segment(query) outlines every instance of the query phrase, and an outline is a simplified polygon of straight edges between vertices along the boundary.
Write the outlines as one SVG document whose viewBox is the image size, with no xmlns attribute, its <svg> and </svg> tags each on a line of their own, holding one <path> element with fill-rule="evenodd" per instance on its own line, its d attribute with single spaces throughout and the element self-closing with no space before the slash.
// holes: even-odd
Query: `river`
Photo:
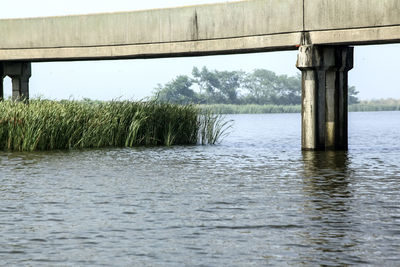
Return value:
<svg viewBox="0 0 400 267">
<path fill-rule="evenodd" d="M 398 265 L 400 260 L 400 112 L 349 113 L 349 152 L 302 152 L 300 142 L 300 114 L 233 115 L 228 117 L 235 121 L 231 134 L 217 146 L 188 146 L 123 149 L 117 148 L 86 150 L 22 153 L 0 152 L 0 266 L 211 266 L 318 265 L 339 266 L 355 264 L 368 265 Z"/>
</svg>

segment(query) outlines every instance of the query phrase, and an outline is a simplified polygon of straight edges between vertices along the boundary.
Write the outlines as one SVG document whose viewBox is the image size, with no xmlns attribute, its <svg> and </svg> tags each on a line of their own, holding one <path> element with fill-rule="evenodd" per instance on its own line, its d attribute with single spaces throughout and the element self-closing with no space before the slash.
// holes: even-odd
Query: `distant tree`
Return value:
<svg viewBox="0 0 400 267">
<path fill-rule="evenodd" d="M 282 75 L 278 76 L 278 90 L 276 91 L 277 101 L 280 105 L 292 105 L 301 104 L 301 76 L 299 72 L 296 76 L 292 76 Z"/>
<path fill-rule="evenodd" d="M 245 102 L 253 104 L 267 104 L 272 102 L 272 96 L 275 89 L 272 83 L 276 79 L 276 75 L 271 71 L 263 69 L 256 69 L 251 73 L 247 74 L 244 80 L 244 87 L 247 92 L 245 96 Z"/>
<path fill-rule="evenodd" d="M 360 92 L 356 90 L 355 86 L 350 86 L 348 89 L 348 103 L 349 105 L 354 104 L 360 103 L 360 101 L 357 96 L 359 93 Z"/>
<path fill-rule="evenodd" d="M 249 92 L 245 97 L 245 103 L 266 104 L 291 105 L 300 104 L 301 100 L 301 78 L 299 74 L 293 77 L 290 77 L 286 75 L 277 75 L 271 71 L 263 69 L 257 69 L 247 75 L 244 81 L 244 88 Z"/>
<path fill-rule="evenodd" d="M 191 87 L 193 84 L 192 79 L 185 75 L 180 75 L 164 86 L 158 85 L 155 92 L 157 101 L 164 102 L 179 104 L 197 103 L 198 99 L 196 94 Z"/>
<path fill-rule="evenodd" d="M 192 71 L 193 78 L 185 75 L 178 76 L 170 82 L 163 86 L 159 84 L 156 90 L 156 98 L 161 102 L 166 102 L 180 104 L 196 103 L 211 104 L 258 104 L 262 105 L 266 104 L 281 105 L 297 105 L 301 104 L 301 76 L 299 72 L 296 76 L 278 75 L 271 71 L 264 69 L 256 69 L 252 72 L 248 73 L 241 71 L 224 71 L 210 70 L 204 67 L 200 70 L 195 66 Z M 360 103 L 357 97 L 358 92 L 353 85 L 348 88 L 348 104 Z"/>
<path fill-rule="evenodd" d="M 239 104 L 238 92 L 241 85 L 241 81 L 243 73 L 239 71 L 210 71 L 204 66 L 201 71 L 198 68 L 194 67 L 192 71 L 192 74 L 194 78 L 194 82 L 197 83 L 200 89 L 200 96 L 205 103 L 210 104 L 217 103 L 230 104 Z"/>
</svg>

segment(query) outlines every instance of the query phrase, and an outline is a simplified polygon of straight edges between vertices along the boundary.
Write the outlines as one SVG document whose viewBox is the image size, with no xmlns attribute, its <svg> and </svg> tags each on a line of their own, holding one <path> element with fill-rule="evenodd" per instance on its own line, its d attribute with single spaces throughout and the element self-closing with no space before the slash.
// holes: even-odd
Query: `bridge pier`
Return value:
<svg viewBox="0 0 400 267">
<path fill-rule="evenodd" d="M 31 62 L 4 62 L 0 64 L 0 100 L 4 99 L 3 81 L 4 77 L 9 76 L 12 80 L 12 100 L 15 101 L 24 100 L 22 101 L 29 102 L 29 79 L 31 76 Z"/>
<path fill-rule="evenodd" d="M 4 86 L 3 88 L 4 82 L 3 84 L 4 77 L 5 77 L 3 64 L 0 63 L 0 100 L 1 102 L 4 98 Z"/>
<path fill-rule="evenodd" d="M 325 46 L 305 45 L 300 47 L 297 62 L 297 68 L 302 71 L 302 150 L 348 150 L 348 71 L 353 68 L 353 47 L 341 46 Z"/>
</svg>

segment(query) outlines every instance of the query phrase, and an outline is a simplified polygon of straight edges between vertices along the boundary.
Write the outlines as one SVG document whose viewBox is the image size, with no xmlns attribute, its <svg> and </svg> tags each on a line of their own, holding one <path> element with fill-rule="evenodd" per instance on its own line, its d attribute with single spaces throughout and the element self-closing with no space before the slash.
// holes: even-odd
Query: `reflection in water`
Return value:
<svg viewBox="0 0 400 267">
<path fill-rule="evenodd" d="M 344 205 L 347 198 L 352 197 L 347 186 L 349 182 L 349 160 L 347 152 L 343 151 L 303 151 L 303 158 L 305 174 L 305 191 L 307 192 L 312 196 L 327 200 L 327 202 L 318 203 L 320 201 L 314 202 L 321 206 L 320 209 L 335 209 L 339 205 Z M 339 203 L 332 203 L 330 198 L 326 198 L 324 197 L 338 198 Z"/>
<path fill-rule="evenodd" d="M 357 241 L 351 236 L 351 232 L 356 228 L 356 224 L 353 220 L 351 207 L 350 203 L 353 196 L 351 190 L 348 185 L 351 181 L 350 161 L 347 152 L 343 151 L 303 151 L 304 173 L 304 188 L 305 198 L 304 211 L 309 220 L 309 227 L 304 234 L 305 242 L 316 251 L 319 256 L 318 262 L 330 265 L 338 265 L 359 263 L 363 263 L 362 259 L 354 254 L 352 248 L 357 245 Z"/>
</svg>

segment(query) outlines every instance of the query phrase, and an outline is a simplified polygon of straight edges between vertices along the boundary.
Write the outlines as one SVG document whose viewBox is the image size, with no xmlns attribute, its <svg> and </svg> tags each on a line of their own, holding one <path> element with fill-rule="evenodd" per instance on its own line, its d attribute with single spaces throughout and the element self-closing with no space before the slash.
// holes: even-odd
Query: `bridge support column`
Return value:
<svg viewBox="0 0 400 267">
<path fill-rule="evenodd" d="M 5 75 L 4 73 L 4 69 L 3 64 L 0 63 L 0 101 L 3 101 L 4 97 L 4 83 L 3 83 Z"/>
<path fill-rule="evenodd" d="M 22 101 L 29 102 L 29 79 L 31 75 L 31 62 L 7 62 L 3 64 L 4 74 L 11 77 L 12 81 L 12 100 L 17 101 L 24 100 Z"/>
<path fill-rule="evenodd" d="M 297 63 L 297 67 L 302 71 L 302 150 L 348 150 L 348 109 L 347 105 L 348 91 L 348 71 L 352 69 L 353 65 L 353 48 L 345 46 L 323 46 L 305 45 L 300 47 Z"/>
</svg>

